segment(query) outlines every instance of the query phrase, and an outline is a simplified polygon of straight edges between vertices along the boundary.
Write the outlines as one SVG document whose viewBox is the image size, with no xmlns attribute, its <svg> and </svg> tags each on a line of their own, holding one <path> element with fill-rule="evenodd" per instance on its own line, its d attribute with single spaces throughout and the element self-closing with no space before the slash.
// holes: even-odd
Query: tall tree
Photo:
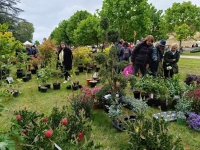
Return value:
<svg viewBox="0 0 200 150">
<path fill-rule="evenodd" d="M 69 37 L 66 31 L 67 25 L 68 27 L 68 22 L 67 20 L 63 20 L 63 21 L 59 23 L 58 27 L 56 27 L 52 32 L 50 36 L 52 40 L 53 39 L 55 40 L 57 44 L 61 44 L 59 43 L 64 42 L 70 45 L 71 44 L 71 40 L 70 42 Z"/>
<path fill-rule="evenodd" d="M 185 36 L 182 38 L 181 39 L 179 38 L 181 45 L 181 41 L 186 39 L 189 37 L 194 37 L 195 34 L 199 31 L 200 31 L 200 7 L 194 5 L 189 1 L 190 2 L 177 3 L 173 3 L 172 7 L 167 9 L 165 12 L 164 18 L 167 26 L 168 31 L 176 36 L 180 36 L 178 35 L 183 33 L 181 32 L 177 32 L 179 27 L 183 29 L 183 28 L 187 28 L 188 31 L 189 29 L 187 36 Z M 185 24 L 184 26 L 182 25 Z"/>
<path fill-rule="evenodd" d="M 100 21 L 98 17 L 94 16 L 91 16 L 87 18 L 88 19 L 83 20 L 79 23 L 77 28 L 74 32 L 74 36 L 75 42 L 77 45 L 88 45 L 95 44 L 99 45 L 98 44 L 100 40 L 100 36 L 101 37 L 99 33 L 100 33 Z"/>
<path fill-rule="evenodd" d="M 168 39 L 166 27 L 165 21 L 164 23 L 163 18 L 163 11 L 161 10 L 157 10 L 152 4 L 150 8 L 151 18 L 152 25 L 149 32 L 149 34 L 150 34 L 154 36 L 155 41 L 157 41 L 161 39 Z"/>
<path fill-rule="evenodd" d="M 13 34 L 15 38 L 23 43 L 26 41 L 28 41 L 32 42 L 34 30 L 33 24 L 29 22 L 21 21 L 23 22 L 19 22 L 16 28 L 13 33 Z"/>
<path fill-rule="evenodd" d="M 78 25 L 81 21 L 86 19 L 90 16 L 92 16 L 90 13 L 85 10 L 86 11 L 80 10 L 82 11 L 78 11 L 71 16 L 68 21 L 68 24 L 66 29 L 67 35 L 69 36 L 70 42 L 71 40 L 74 44 L 74 31 L 77 29 Z"/>
<path fill-rule="evenodd" d="M 100 12 L 100 16 L 102 17 L 106 17 L 109 19 L 110 23 L 110 29 L 117 29 L 120 33 L 121 38 L 125 39 L 126 40 L 133 40 L 134 36 L 134 31 L 136 31 L 136 38 L 140 39 L 140 38 L 145 36 L 149 33 L 151 25 L 150 14 L 150 6 L 147 2 L 147 0 L 104 0 L 103 2 L 102 11 Z"/>
<path fill-rule="evenodd" d="M 20 0 L 0 0 L 0 14 L 8 15 L 9 16 L 16 19 L 22 19 L 18 17 L 19 13 L 22 12 L 23 12 L 23 10 L 15 6 L 19 3 L 20 3 Z"/>
</svg>

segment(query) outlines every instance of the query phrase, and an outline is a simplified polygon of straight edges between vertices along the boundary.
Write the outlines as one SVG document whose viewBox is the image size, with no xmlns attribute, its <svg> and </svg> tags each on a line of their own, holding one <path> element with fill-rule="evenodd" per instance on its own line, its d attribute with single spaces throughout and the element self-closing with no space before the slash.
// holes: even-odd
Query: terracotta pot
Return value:
<svg viewBox="0 0 200 150">
<path fill-rule="evenodd" d="M 91 79 L 86 79 L 86 82 L 87 86 L 90 86 L 90 81 L 93 79 L 89 78 Z"/>
<path fill-rule="evenodd" d="M 94 102 L 93 109 L 96 110 L 97 110 L 99 105 L 97 102 L 95 104 Z"/>
</svg>

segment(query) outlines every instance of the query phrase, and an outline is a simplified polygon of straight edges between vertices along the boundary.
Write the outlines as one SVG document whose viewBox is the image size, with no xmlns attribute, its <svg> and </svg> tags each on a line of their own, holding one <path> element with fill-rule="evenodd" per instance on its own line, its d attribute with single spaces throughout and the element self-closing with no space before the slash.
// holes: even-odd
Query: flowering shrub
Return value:
<svg viewBox="0 0 200 150">
<path fill-rule="evenodd" d="M 93 104 L 94 102 L 92 92 L 89 88 L 83 87 L 82 88 L 79 93 L 74 94 L 73 92 L 72 95 L 69 99 L 72 109 L 77 116 L 79 115 L 79 112 L 83 109 L 85 112 L 85 116 L 88 117 L 90 116 L 92 108 L 93 108 Z"/>
<path fill-rule="evenodd" d="M 200 115 L 194 114 L 196 113 L 191 113 L 188 118 L 187 121 L 188 124 L 190 128 L 194 129 L 195 130 L 200 131 Z"/>
<path fill-rule="evenodd" d="M 188 85 L 195 83 L 194 82 L 195 80 L 197 84 L 200 84 L 200 77 L 196 75 L 192 74 L 188 74 L 184 82 Z"/>
<path fill-rule="evenodd" d="M 200 88 L 196 88 L 196 89 L 191 90 L 187 93 L 187 97 L 191 99 L 192 99 L 192 107 L 194 111 L 198 113 L 199 111 L 200 113 Z"/>
<path fill-rule="evenodd" d="M 68 113 L 69 111 L 67 106 L 63 106 L 63 108 L 61 109 L 54 107 L 50 115 L 46 117 L 42 114 L 33 111 L 24 110 L 16 111 L 15 114 L 17 118 L 12 120 L 11 132 L 16 129 L 20 129 L 15 133 L 22 136 L 24 140 L 22 142 L 18 141 L 22 147 L 23 150 L 47 149 L 54 149 L 59 147 L 63 149 L 83 149 L 83 147 L 87 145 L 89 150 L 96 146 L 92 140 L 86 141 L 84 143 L 80 143 L 83 137 L 83 131 L 86 132 L 91 130 L 90 125 L 84 115 L 84 111 L 79 111 L 78 117 Z"/>
<path fill-rule="evenodd" d="M 96 97 L 96 95 L 97 91 L 101 90 L 102 86 L 97 87 L 96 85 L 91 91 L 93 96 L 94 96 L 95 99 Z"/>
</svg>

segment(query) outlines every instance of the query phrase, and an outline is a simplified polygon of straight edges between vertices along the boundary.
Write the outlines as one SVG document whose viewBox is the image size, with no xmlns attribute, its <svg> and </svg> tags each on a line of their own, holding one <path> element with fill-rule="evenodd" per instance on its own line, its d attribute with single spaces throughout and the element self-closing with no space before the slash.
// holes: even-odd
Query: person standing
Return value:
<svg viewBox="0 0 200 150">
<path fill-rule="evenodd" d="M 148 35 L 143 41 L 137 44 L 132 52 L 131 59 L 132 64 L 134 68 L 134 75 L 136 75 L 140 69 L 141 72 L 143 77 L 146 73 L 146 71 L 149 67 L 150 60 L 153 52 L 153 45 L 154 39 L 152 35 Z"/>
<path fill-rule="evenodd" d="M 163 58 L 165 46 L 166 44 L 166 40 L 163 40 L 163 39 L 153 48 L 152 59 L 150 63 L 150 70 L 153 76 L 155 77 L 157 76 L 157 72 L 159 64 L 161 63 Z"/>
<path fill-rule="evenodd" d="M 64 83 L 68 82 L 66 80 L 69 78 L 67 77 L 71 77 L 71 74 L 70 76 L 69 72 L 72 68 L 72 64 L 73 56 L 71 49 L 70 50 L 64 42 L 61 42 L 60 46 L 60 50 L 58 51 L 58 55 L 59 57 L 58 58 L 61 65 L 62 72 L 64 73 L 65 79 Z"/>
<path fill-rule="evenodd" d="M 119 58 L 121 62 L 122 61 L 125 60 L 125 61 L 129 61 L 129 57 L 131 56 L 131 51 L 129 47 L 128 42 L 124 42 L 124 48 L 123 46 L 120 50 Z"/>
<path fill-rule="evenodd" d="M 179 60 L 180 56 L 180 54 L 178 50 L 178 45 L 177 43 L 173 43 L 171 46 L 171 50 L 166 52 L 165 51 L 164 58 L 163 67 L 164 71 L 164 75 L 166 78 L 169 77 L 173 77 L 173 75 L 178 73 L 178 66 L 177 64 Z"/>
</svg>

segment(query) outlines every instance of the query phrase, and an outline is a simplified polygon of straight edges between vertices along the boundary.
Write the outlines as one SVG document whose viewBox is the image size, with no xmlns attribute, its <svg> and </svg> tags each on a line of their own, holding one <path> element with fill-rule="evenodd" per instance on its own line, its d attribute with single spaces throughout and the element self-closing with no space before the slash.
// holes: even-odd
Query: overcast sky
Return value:
<svg viewBox="0 0 200 150">
<path fill-rule="evenodd" d="M 21 0 L 20 4 L 17 6 L 25 11 L 19 15 L 20 17 L 25 19 L 29 22 L 33 23 L 35 30 L 34 34 L 33 41 L 38 40 L 41 42 L 44 37 L 48 38 L 50 34 L 53 30 L 59 23 L 60 22 L 65 19 L 66 20 L 78 10 L 86 10 L 90 12 L 90 13 L 94 13 L 96 9 L 101 9 L 103 0 Z M 153 4 L 157 9 L 164 10 L 172 6 L 172 3 L 177 2 L 183 2 L 183 0 L 148 0 L 148 2 Z M 191 0 L 193 4 L 200 6 L 200 0 Z"/>
</svg>

